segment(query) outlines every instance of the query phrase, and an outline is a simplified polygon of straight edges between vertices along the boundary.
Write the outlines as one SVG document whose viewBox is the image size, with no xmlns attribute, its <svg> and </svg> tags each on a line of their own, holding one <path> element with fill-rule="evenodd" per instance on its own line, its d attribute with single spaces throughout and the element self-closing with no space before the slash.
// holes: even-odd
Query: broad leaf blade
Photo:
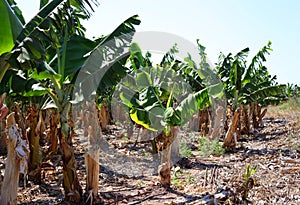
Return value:
<svg viewBox="0 0 300 205">
<path fill-rule="evenodd" d="M 22 30 L 23 26 L 19 19 L 15 14 L 6 0 L 1 0 L 0 3 L 0 20 L 1 18 L 0 25 L 0 37 L 1 35 L 0 42 L 0 55 L 6 52 L 9 52 L 14 47 L 15 41 L 17 37 L 20 33 Z"/>
</svg>

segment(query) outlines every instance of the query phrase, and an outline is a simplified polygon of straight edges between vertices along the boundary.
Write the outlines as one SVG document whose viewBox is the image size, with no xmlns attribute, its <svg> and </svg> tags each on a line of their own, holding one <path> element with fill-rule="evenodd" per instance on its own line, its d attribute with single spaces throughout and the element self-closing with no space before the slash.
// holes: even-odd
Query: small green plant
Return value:
<svg viewBox="0 0 300 205">
<path fill-rule="evenodd" d="M 173 169 L 173 173 L 171 179 L 172 184 L 175 188 L 179 188 L 183 186 L 181 178 L 183 174 L 180 168 L 181 167 L 176 167 Z"/>
<path fill-rule="evenodd" d="M 123 135 L 121 135 L 122 140 L 126 141 L 125 142 L 125 143 L 129 143 L 130 141 L 130 140 L 127 136 Z"/>
<path fill-rule="evenodd" d="M 190 157 L 194 154 L 192 154 L 192 149 L 188 147 L 186 143 L 180 143 L 179 148 L 179 152 L 181 156 L 186 157 Z"/>
<path fill-rule="evenodd" d="M 195 180 L 194 176 L 190 173 L 188 173 L 186 179 L 187 183 L 190 184 L 194 183 L 195 181 Z"/>
<path fill-rule="evenodd" d="M 183 186 L 182 185 L 181 180 L 175 177 L 172 177 L 171 180 L 172 184 L 175 188 L 179 188 Z"/>
<path fill-rule="evenodd" d="M 138 187 L 142 187 L 143 184 L 142 181 L 138 181 L 137 184 Z"/>
<path fill-rule="evenodd" d="M 245 201 L 248 197 L 249 191 L 254 185 L 254 181 L 255 182 L 253 178 L 252 177 L 253 173 L 254 175 L 257 169 L 257 166 L 254 166 L 252 169 L 248 163 L 246 166 L 245 174 L 244 172 L 243 177 L 243 181 L 244 179 L 243 188 L 244 186 L 243 195 L 242 197 Z"/>
<path fill-rule="evenodd" d="M 191 141 L 192 142 L 197 142 L 199 140 L 199 136 L 192 132 L 190 133 L 189 134 L 189 138 Z"/>
<path fill-rule="evenodd" d="M 294 150 L 300 151 L 300 143 L 298 142 L 296 142 L 291 145 L 291 149 Z"/>
<path fill-rule="evenodd" d="M 200 137 L 198 140 L 199 144 L 198 149 L 200 155 L 206 157 L 212 155 L 221 155 L 225 153 L 225 149 L 223 147 L 223 143 L 221 142 L 217 139 L 210 140 L 210 139 L 204 137 Z"/>
<path fill-rule="evenodd" d="M 117 119 L 115 122 L 115 125 L 119 126 L 123 124 L 119 121 Z"/>
<path fill-rule="evenodd" d="M 145 150 L 142 150 L 141 153 L 141 155 L 145 157 L 149 157 L 150 155 L 150 153 Z"/>
</svg>

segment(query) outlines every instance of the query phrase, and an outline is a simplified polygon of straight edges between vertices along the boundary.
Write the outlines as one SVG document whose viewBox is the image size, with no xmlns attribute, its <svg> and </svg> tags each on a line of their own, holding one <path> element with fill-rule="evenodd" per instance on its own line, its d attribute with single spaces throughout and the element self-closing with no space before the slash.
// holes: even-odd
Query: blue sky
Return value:
<svg viewBox="0 0 300 205">
<path fill-rule="evenodd" d="M 230 52 L 235 53 L 246 47 L 250 47 L 250 58 L 270 40 L 272 43 L 273 52 L 267 58 L 267 67 L 272 75 L 277 75 L 279 83 L 300 83 L 300 66 L 298 62 L 300 58 L 300 1 L 296 0 L 253 0 L 249 1 L 243 0 L 192 0 L 186 1 L 172 0 L 128 0 L 124 1 L 110 0 L 99 0 L 100 6 L 95 9 L 95 12 L 89 21 L 85 23 L 88 37 L 98 36 L 111 32 L 124 20 L 133 15 L 138 14 L 142 22 L 137 28 L 138 31 L 159 31 L 172 33 L 185 38 L 195 43 L 197 38 L 207 49 L 208 57 L 212 63 L 217 62 L 217 58 L 220 52 L 227 54 Z M 39 6 L 38 0 L 16 0 L 27 22 L 37 11 Z"/>
</svg>

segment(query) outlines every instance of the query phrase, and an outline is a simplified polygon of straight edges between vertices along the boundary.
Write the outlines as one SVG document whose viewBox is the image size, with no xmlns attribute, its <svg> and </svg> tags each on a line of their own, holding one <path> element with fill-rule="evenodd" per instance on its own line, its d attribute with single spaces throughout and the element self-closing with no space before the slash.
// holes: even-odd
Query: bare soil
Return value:
<svg viewBox="0 0 300 205">
<path fill-rule="evenodd" d="M 156 174 L 141 174 L 137 176 L 128 176 L 124 174 L 120 174 L 100 164 L 99 199 L 94 203 L 99 204 L 213 204 L 300 204 L 300 115 L 274 116 L 268 115 L 264 118 L 264 127 L 255 131 L 252 136 L 243 136 L 239 141 L 236 149 L 228 150 L 224 155 L 218 156 L 201 157 L 196 149 L 197 145 L 193 146 L 193 156 L 186 158 L 181 158 L 172 168 L 172 186 L 169 190 L 161 187 Z M 26 181 L 26 187 L 21 179 L 18 195 L 18 204 L 64 204 L 62 183 L 61 160 L 59 156 L 55 156 L 49 162 L 43 164 L 41 184 L 37 184 L 32 180 Z M 80 133 L 78 133 L 74 144 L 78 168 L 78 173 L 82 187 L 85 188 L 85 178 L 84 155 L 87 145 L 80 141 Z M 243 175 L 248 164 L 252 167 L 257 166 L 257 170 L 249 180 L 249 192 L 245 200 L 242 196 L 245 191 L 245 182 Z M 123 152 L 132 152 L 122 137 L 115 137 L 111 142 L 115 147 Z M 0 160 L 0 165 L 3 177 L 6 157 L 2 156 Z M 104 135 L 116 135 L 117 128 L 111 126 L 110 132 L 103 132 Z M 149 151 L 149 144 L 143 143 L 135 145 L 141 149 Z"/>
</svg>

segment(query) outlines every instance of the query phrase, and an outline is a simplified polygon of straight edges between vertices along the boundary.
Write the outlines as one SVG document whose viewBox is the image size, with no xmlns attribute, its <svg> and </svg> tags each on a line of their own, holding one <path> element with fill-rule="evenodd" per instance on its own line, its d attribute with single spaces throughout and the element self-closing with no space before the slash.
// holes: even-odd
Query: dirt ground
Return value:
<svg viewBox="0 0 300 205">
<path fill-rule="evenodd" d="M 99 180 L 99 198 L 96 204 L 213 204 L 300 204 L 300 115 L 293 114 L 287 115 L 276 115 L 268 114 L 264 119 L 264 127 L 258 130 L 251 136 L 243 136 L 239 141 L 236 149 L 230 150 L 220 156 L 201 157 L 195 146 L 192 146 L 192 157 L 182 158 L 172 167 L 172 189 L 166 189 L 160 186 L 156 173 L 140 173 L 134 176 L 119 173 L 102 165 L 100 167 Z M 61 158 L 57 156 L 51 159 L 52 168 L 47 168 L 47 164 L 44 164 L 42 184 L 38 185 L 29 180 L 24 188 L 24 183 L 21 179 L 18 195 L 18 204 L 63 204 L 63 193 L 61 173 Z M 79 140 L 80 133 L 78 133 L 74 144 L 76 157 L 78 162 L 78 172 L 83 190 L 85 186 L 85 178 L 84 155 L 86 144 Z M 249 191 L 245 201 L 242 196 L 245 191 L 245 181 L 243 177 L 247 164 L 252 168 L 257 165 L 257 171 L 249 179 Z M 115 147 L 123 152 L 139 152 L 140 148 L 129 150 L 126 142 L 111 140 Z M 3 177 L 5 164 L 5 156 L 1 156 L 0 166 Z M 150 145 L 145 144 L 135 145 L 144 149 L 145 154 Z M 112 128 L 110 132 L 103 132 L 104 136 L 117 133 Z"/>
</svg>

